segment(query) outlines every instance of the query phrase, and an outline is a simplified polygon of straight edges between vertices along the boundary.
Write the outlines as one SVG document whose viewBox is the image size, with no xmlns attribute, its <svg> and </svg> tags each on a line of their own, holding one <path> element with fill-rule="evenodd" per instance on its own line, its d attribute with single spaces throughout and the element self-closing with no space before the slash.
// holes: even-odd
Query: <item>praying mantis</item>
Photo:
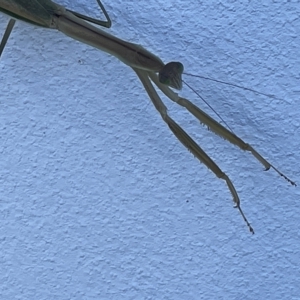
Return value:
<svg viewBox="0 0 300 300">
<path fill-rule="evenodd" d="M 137 75 L 145 89 L 150 99 L 164 121 L 175 136 L 197 159 L 204 164 L 219 178 L 225 181 L 232 195 L 235 205 L 238 209 L 252 234 L 254 231 L 241 208 L 239 196 L 231 180 L 188 134 L 168 115 L 167 108 L 156 91 L 156 87 L 172 101 L 183 107 L 213 132 L 243 150 L 250 152 L 267 170 L 271 168 L 291 184 L 296 185 L 294 181 L 291 180 L 271 164 L 250 145 L 246 143 L 229 129 L 221 125 L 202 110 L 187 99 L 179 96 L 172 89 L 181 90 L 183 81 L 181 77 L 183 72 L 183 65 L 178 62 L 171 62 L 166 64 L 158 57 L 139 45 L 127 42 L 107 33 L 92 24 L 110 27 L 111 23 L 108 15 L 102 3 L 98 0 L 96 0 L 108 21 L 100 21 L 67 9 L 64 7 L 49 0 L 0 0 L 0 10 L 10 16 L 32 24 L 38 26 L 58 30 L 70 37 L 91 46 L 106 52 L 116 57 L 124 63 L 132 68 Z M 14 19 L 11 19 L 8 25 L 0 46 L 0 55 L 3 50 L 11 32 L 14 26 Z"/>
</svg>

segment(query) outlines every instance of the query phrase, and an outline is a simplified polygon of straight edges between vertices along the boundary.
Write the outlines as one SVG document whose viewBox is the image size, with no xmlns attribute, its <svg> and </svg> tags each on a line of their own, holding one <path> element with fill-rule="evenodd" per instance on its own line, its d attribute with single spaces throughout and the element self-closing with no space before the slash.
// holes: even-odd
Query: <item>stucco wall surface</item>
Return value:
<svg viewBox="0 0 300 300">
<path fill-rule="evenodd" d="M 262 166 L 251 156 L 216 136 L 186 112 L 162 96 L 172 116 L 188 131 L 231 178 L 241 198 L 242 206 L 256 233 L 251 235 L 238 212 L 233 206 L 232 198 L 225 183 L 194 158 L 175 138 L 157 113 L 134 72 L 115 58 L 71 39 L 58 32 L 17 22 L 0 63 L 0 299 L 165 299 L 300 300 L 300 272 L 299 187 L 292 187 L 272 170 L 264 172 Z M 273 98 L 198 78 L 184 77 L 214 108 L 237 134 L 288 176 L 300 184 L 299 160 L 300 134 L 299 84 L 300 74 L 300 5 L 299 1 L 195 1 L 175 0 L 103 1 L 114 25 L 108 31 L 125 40 L 140 44 L 160 57 L 164 62 L 181 60 L 187 72 L 206 76 L 255 89 L 277 97 Z M 78 0 L 60 0 L 60 4 L 83 13 L 98 16 L 96 1 Z M 185 86 L 180 93 L 217 118 L 201 100 Z M 4 32 L 9 17 L 0 14 L 0 33 Z"/>
</svg>

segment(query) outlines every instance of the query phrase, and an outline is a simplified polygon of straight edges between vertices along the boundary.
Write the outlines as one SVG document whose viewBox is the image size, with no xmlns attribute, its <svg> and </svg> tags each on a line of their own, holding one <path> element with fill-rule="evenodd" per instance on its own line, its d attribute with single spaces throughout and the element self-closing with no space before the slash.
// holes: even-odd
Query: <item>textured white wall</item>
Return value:
<svg viewBox="0 0 300 300">
<path fill-rule="evenodd" d="M 233 204 L 227 186 L 202 165 L 176 140 L 153 107 L 135 74 L 115 58 L 72 40 L 57 32 L 38 28 L 18 22 L 0 62 L 0 250 L 0 299 L 281 299 L 300 299 L 299 263 L 299 188 L 293 188 L 273 171 L 265 172 L 255 159 L 212 134 L 181 109 L 170 105 L 171 115 L 190 132 L 233 180 L 242 200 L 242 206 L 257 234 L 251 236 Z M 238 135 L 251 144 L 288 176 L 299 182 L 299 94 L 300 64 L 299 49 L 300 5 L 298 1 L 262 1 L 166 1 L 115 1 L 103 1 L 113 21 L 111 32 L 128 41 L 139 43 L 159 56 L 165 61 L 178 60 L 184 64 L 187 72 L 202 74 L 276 95 L 280 101 L 230 87 L 185 77 L 222 116 Z M 58 2 L 79 11 L 91 14 L 97 8 L 96 1 L 78 0 Z M 202 102 L 185 88 L 181 94 L 206 109 Z M 9 17 L 0 15 L 0 32 L 4 31 Z"/>
</svg>

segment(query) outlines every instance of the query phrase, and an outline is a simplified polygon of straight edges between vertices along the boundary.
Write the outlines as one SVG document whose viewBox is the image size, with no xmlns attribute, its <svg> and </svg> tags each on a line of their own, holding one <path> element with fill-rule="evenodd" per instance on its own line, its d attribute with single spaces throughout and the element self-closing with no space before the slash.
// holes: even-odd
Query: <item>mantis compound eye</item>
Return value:
<svg viewBox="0 0 300 300">
<path fill-rule="evenodd" d="M 180 90 L 182 87 L 182 81 L 181 76 L 183 72 L 184 68 L 182 63 L 178 62 L 170 62 L 165 65 L 159 72 L 159 79 L 160 83 L 164 84 L 176 89 Z"/>
</svg>

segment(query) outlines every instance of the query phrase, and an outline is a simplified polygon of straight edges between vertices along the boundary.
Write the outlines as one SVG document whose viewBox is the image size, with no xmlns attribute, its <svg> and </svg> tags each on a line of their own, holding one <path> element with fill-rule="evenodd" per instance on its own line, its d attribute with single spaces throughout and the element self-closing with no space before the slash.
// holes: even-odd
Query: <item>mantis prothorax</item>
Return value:
<svg viewBox="0 0 300 300">
<path fill-rule="evenodd" d="M 253 147 L 246 143 L 231 131 L 220 124 L 188 100 L 179 96 L 170 87 L 180 90 L 182 87 L 182 81 L 181 76 L 183 72 L 183 65 L 178 62 L 173 62 L 165 64 L 156 56 L 139 45 L 127 42 L 113 36 L 93 25 L 90 23 L 110 27 L 111 22 L 101 2 L 97 1 L 108 21 L 100 21 L 69 10 L 64 7 L 49 0 L 0 0 L 0 10 L 5 13 L 15 18 L 31 23 L 35 25 L 58 30 L 74 39 L 106 52 L 116 57 L 129 66 L 134 70 L 141 81 L 153 104 L 178 140 L 201 162 L 205 164 L 217 177 L 225 180 L 230 191 L 233 197 L 234 202 L 251 232 L 254 233 L 254 231 L 241 209 L 239 197 L 231 180 L 186 132 L 168 115 L 167 108 L 162 101 L 157 92 L 154 85 L 159 89 L 171 100 L 184 107 L 202 123 L 206 125 L 215 133 L 241 149 L 251 152 L 254 157 L 264 166 L 266 170 L 273 168 L 279 175 L 283 177 L 292 185 L 297 185 L 277 169 L 256 151 Z M 8 25 L 0 46 L 0 56 L 3 50 L 14 25 L 15 20 L 11 19 Z"/>
</svg>

